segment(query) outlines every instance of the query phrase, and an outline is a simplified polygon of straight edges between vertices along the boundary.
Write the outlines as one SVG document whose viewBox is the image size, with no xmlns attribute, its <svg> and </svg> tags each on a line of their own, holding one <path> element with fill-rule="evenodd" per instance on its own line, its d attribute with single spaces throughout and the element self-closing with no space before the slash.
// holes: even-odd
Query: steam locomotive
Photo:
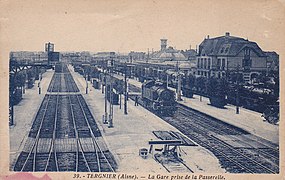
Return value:
<svg viewBox="0 0 285 180">
<path fill-rule="evenodd" d="M 160 82 L 156 82 L 152 80 L 151 80 L 142 84 L 142 100 L 145 107 L 158 114 L 160 114 L 166 116 L 172 116 L 176 109 L 175 93 L 167 88 L 166 85 Z"/>
</svg>

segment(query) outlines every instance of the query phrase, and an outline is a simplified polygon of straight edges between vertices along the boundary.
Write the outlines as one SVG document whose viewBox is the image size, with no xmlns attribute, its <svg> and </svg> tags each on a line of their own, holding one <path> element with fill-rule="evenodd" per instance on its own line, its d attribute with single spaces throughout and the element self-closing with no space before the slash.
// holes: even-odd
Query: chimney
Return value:
<svg viewBox="0 0 285 180">
<path fill-rule="evenodd" d="M 225 34 L 226 37 L 229 37 L 230 35 L 229 31 L 228 33 L 227 31 Z"/>
<path fill-rule="evenodd" d="M 207 35 L 207 39 L 209 39 L 209 35 Z"/>
</svg>

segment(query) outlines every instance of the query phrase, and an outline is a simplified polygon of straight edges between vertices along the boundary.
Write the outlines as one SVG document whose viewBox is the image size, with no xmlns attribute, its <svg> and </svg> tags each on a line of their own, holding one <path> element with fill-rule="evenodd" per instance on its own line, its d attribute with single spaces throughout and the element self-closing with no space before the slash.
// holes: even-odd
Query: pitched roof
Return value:
<svg viewBox="0 0 285 180">
<path fill-rule="evenodd" d="M 210 38 L 206 39 L 201 43 L 199 47 L 199 51 L 198 55 L 200 55 L 204 54 L 210 56 L 235 56 L 246 47 L 248 47 L 255 51 L 258 56 L 266 56 L 265 54 L 257 44 L 257 43 L 246 40 L 242 38 L 226 35 L 228 36 L 222 36 L 214 38 Z"/>
<path fill-rule="evenodd" d="M 180 51 L 173 49 L 175 48 L 170 47 L 169 48 L 156 52 L 155 52 L 151 55 L 153 56 L 152 59 L 165 60 L 175 60 L 173 61 L 180 60 L 186 60 L 186 58 Z"/>
</svg>

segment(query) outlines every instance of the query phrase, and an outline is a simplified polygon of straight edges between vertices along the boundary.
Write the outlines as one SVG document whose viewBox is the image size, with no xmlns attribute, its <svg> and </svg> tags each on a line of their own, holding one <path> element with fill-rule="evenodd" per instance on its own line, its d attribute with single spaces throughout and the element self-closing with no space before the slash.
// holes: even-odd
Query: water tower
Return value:
<svg viewBox="0 0 285 180">
<path fill-rule="evenodd" d="M 161 51 L 166 49 L 167 45 L 167 39 L 160 39 L 161 41 Z"/>
</svg>

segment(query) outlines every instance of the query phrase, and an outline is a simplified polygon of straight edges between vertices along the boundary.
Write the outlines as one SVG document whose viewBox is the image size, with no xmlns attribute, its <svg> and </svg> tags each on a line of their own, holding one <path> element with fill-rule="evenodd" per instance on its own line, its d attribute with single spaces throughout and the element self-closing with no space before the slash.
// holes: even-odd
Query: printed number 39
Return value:
<svg viewBox="0 0 285 180">
<path fill-rule="evenodd" d="M 80 175 L 78 174 L 74 174 L 73 178 L 80 178 Z"/>
</svg>

